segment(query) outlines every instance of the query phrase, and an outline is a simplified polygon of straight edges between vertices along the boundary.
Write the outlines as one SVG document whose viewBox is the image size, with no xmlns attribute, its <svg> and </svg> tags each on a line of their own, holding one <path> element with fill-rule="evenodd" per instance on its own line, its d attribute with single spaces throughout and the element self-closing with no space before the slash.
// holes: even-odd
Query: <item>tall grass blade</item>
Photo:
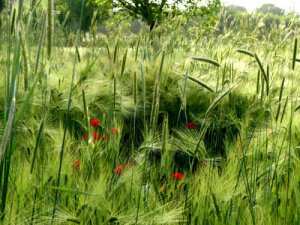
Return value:
<svg viewBox="0 0 300 225">
<path fill-rule="evenodd" d="M 126 54 L 124 54 L 122 62 L 121 75 L 121 79 L 122 79 L 124 72 L 126 63 L 127 55 L 127 49 L 125 53 Z"/>
<path fill-rule="evenodd" d="M 114 52 L 113 62 L 116 63 L 118 53 L 119 45 L 119 40 L 118 40 L 115 47 Z"/>
<path fill-rule="evenodd" d="M 255 56 L 254 56 L 256 61 L 257 61 L 258 64 L 260 69 L 261 69 L 262 73 L 266 83 L 266 92 L 268 96 L 269 92 L 269 82 L 268 75 L 263 67 L 263 66 L 258 56 L 255 54 Z"/>
<path fill-rule="evenodd" d="M 296 63 L 297 59 L 296 61 L 297 57 L 297 37 L 294 42 L 294 46 L 293 57 L 292 65 L 292 69 L 295 70 Z"/>
<path fill-rule="evenodd" d="M 1 212 L 2 216 L 0 217 L 0 221 L 4 219 L 5 213 L 6 204 L 8 187 L 8 183 L 9 175 L 12 150 L 11 151 L 12 146 L 12 142 L 13 138 L 11 137 L 13 126 L 13 122 L 15 117 L 16 103 L 17 78 L 16 80 L 15 78 L 14 83 L 13 96 L 11 102 L 8 118 L 7 122 L 1 147 L 0 160 L 0 164 L 1 170 L 4 169 L 4 173 L 3 186 L 1 186 L 2 180 L 1 181 L 0 185 L 0 189 L 2 193 L 1 204 Z M 6 153 L 7 147 L 9 141 L 9 151 L 7 152 Z M 1 177 L 2 175 L 2 170 L 1 172 Z"/>
<path fill-rule="evenodd" d="M 38 148 L 42 134 L 42 132 L 44 128 L 44 118 L 41 123 L 39 128 L 37 137 L 34 150 L 34 153 L 30 169 L 30 174 L 32 174 L 34 167 L 35 162 L 36 160 Z"/>
<path fill-rule="evenodd" d="M 85 123 L 87 131 L 91 130 L 89 128 L 89 121 L 88 112 L 88 108 L 86 100 L 85 92 L 83 88 L 82 91 L 82 95 L 83 103 L 84 111 Z"/>
<path fill-rule="evenodd" d="M 35 78 L 34 82 L 31 87 L 29 91 L 27 92 L 23 101 L 21 105 L 16 114 L 16 121 L 18 121 L 21 117 L 27 108 L 30 104 L 32 100 L 32 98 L 34 94 L 35 89 L 38 82 L 38 80 L 39 79 Z"/>
<path fill-rule="evenodd" d="M 53 20 L 53 7 L 52 9 L 53 4 L 52 0 L 47 0 L 47 59 L 49 60 L 51 58 L 52 48 L 52 44 Z"/>
<path fill-rule="evenodd" d="M 209 91 L 213 93 L 214 93 L 214 90 L 207 85 L 203 82 L 199 80 L 189 76 L 188 79 L 196 83 Z"/>
<path fill-rule="evenodd" d="M 79 54 L 78 46 L 74 47 L 76 48 L 76 53 L 79 64 L 81 61 L 80 52 Z"/>
<path fill-rule="evenodd" d="M 79 23 L 79 27 L 77 33 L 76 43 L 74 56 L 73 67 L 72 75 L 69 92 L 68 102 L 67 106 L 67 110 L 65 118 L 66 124 L 68 120 L 69 122 L 70 110 L 71 106 L 74 80 L 75 76 L 76 66 L 76 58 L 77 60 L 76 48 L 78 47 L 80 38 L 80 33 L 83 15 L 83 11 L 85 3 L 85 0 L 82 0 L 81 10 Z M 67 130 L 67 126 L 65 125 L 63 133 L 62 144 L 59 157 L 59 163 L 58 174 L 56 183 L 56 187 L 59 188 L 60 186 L 61 175 L 63 160 L 66 141 Z M 56 209 L 58 198 L 58 191 L 56 190 L 54 199 L 54 203 L 52 215 L 52 224 L 54 223 L 55 213 L 56 213 Z"/>
<path fill-rule="evenodd" d="M 169 157 L 170 159 L 170 153 L 168 150 L 168 142 L 169 136 L 168 119 L 168 114 L 166 113 L 164 113 L 164 116 L 162 128 L 162 153 L 161 170 L 164 171 L 168 171 L 168 170 L 170 167 L 170 162 Z"/>
<path fill-rule="evenodd" d="M 134 125 L 133 123 L 134 129 L 134 138 L 136 134 L 136 125 L 137 111 L 138 101 L 137 103 L 138 91 L 137 76 L 136 71 L 134 74 L 133 88 L 133 92 L 134 106 Z"/>
<path fill-rule="evenodd" d="M 138 54 L 140 45 L 140 38 L 139 36 L 137 45 L 136 50 L 135 57 L 135 61 L 137 61 Z"/>
<path fill-rule="evenodd" d="M 15 78 L 14 85 L 14 90 L 9 111 L 8 120 L 7 118 L 6 126 L 3 139 L 2 141 L 1 148 L 0 160 L 2 161 L 5 154 L 8 142 L 10 138 L 11 133 L 13 125 L 14 117 L 15 119 L 16 103 L 16 95 L 17 85 L 17 81 Z"/>
<path fill-rule="evenodd" d="M 181 104 L 181 105 L 178 115 L 177 120 L 177 124 L 176 122 L 177 126 L 178 126 L 182 110 L 184 110 L 185 117 L 185 121 L 186 123 L 188 122 L 187 119 L 187 112 L 186 107 L 187 103 L 186 100 L 187 84 L 188 78 L 189 76 L 188 69 L 186 69 L 186 72 L 184 81 L 182 89 Z"/>
<path fill-rule="evenodd" d="M 285 113 L 288 102 L 289 97 L 287 97 L 282 111 L 280 123 L 282 123 Z"/>
<path fill-rule="evenodd" d="M 207 117 L 210 112 L 221 102 L 224 97 L 225 97 L 230 93 L 236 88 L 238 87 L 239 83 L 238 81 L 237 83 L 233 85 L 225 91 L 223 91 L 220 95 L 216 97 L 214 101 L 212 103 L 207 110 L 205 114 L 205 117 Z"/>
<path fill-rule="evenodd" d="M 217 61 L 201 57 L 192 57 L 193 60 L 198 61 L 204 62 L 208 63 L 217 67 L 221 67 L 221 66 Z"/>
<path fill-rule="evenodd" d="M 165 56 L 165 52 L 163 52 L 161 61 L 160 68 L 159 72 L 156 78 L 154 89 L 154 93 L 153 97 L 151 113 L 150 122 L 150 131 L 151 129 L 154 133 L 155 132 L 157 124 L 158 116 L 159 112 L 160 96 L 160 85 L 162 73 L 164 61 Z"/>
<path fill-rule="evenodd" d="M 285 76 L 282 81 L 280 91 L 279 98 L 279 102 L 278 106 L 275 120 L 278 121 L 279 116 L 281 108 L 281 103 L 283 92 L 285 80 Z"/>
<path fill-rule="evenodd" d="M 256 85 L 257 83 L 256 88 L 256 95 L 259 95 L 260 91 L 260 82 L 261 78 L 260 71 L 259 69 L 257 75 L 257 80 Z"/>
<path fill-rule="evenodd" d="M 249 56 L 255 58 L 255 54 L 249 51 L 241 49 L 237 49 L 239 50 L 235 50 L 238 52 Z"/>
<path fill-rule="evenodd" d="M 20 40 L 21 48 L 22 58 L 23 64 L 22 62 L 23 67 L 24 83 L 24 91 L 26 92 L 28 88 L 29 83 L 28 78 L 29 69 L 28 66 L 28 62 L 26 53 L 25 44 L 22 36 L 20 33 Z"/>
<path fill-rule="evenodd" d="M 143 64 L 141 64 L 140 68 L 141 72 L 142 82 L 142 94 L 143 110 L 143 124 L 145 128 L 146 125 L 146 86 L 145 77 Z"/>
</svg>

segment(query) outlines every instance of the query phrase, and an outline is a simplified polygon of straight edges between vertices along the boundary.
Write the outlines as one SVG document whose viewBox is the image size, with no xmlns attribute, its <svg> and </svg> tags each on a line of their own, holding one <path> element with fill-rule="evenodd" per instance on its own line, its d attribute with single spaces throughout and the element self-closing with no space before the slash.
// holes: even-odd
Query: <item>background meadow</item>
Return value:
<svg viewBox="0 0 300 225">
<path fill-rule="evenodd" d="M 140 31 L 133 33 L 128 15 L 117 12 L 113 20 L 110 10 L 105 18 L 91 17 L 91 23 L 87 28 L 84 19 L 85 6 L 77 12 L 78 22 L 62 17 L 66 11 L 71 15 L 74 11 L 63 8 L 64 1 L 25 1 L 19 0 L 7 5 L 1 13 L 0 100 L 0 214 L 1 224 L 182 224 L 300 224 L 299 123 L 300 102 L 299 98 L 298 31 L 299 17 L 295 14 L 275 14 L 258 11 L 250 14 L 233 7 L 220 6 L 215 14 L 212 9 L 209 24 L 203 23 L 203 17 L 192 17 L 189 11 L 176 15 L 167 15 L 151 28 L 148 22 L 140 22 Z M 105 24 L 106 33 L 98 32 L 99 24 Z M 79 1 L 77 9 L 87 3 Z M 101 9 L 110 9 L 107 4 Z"/>
</svg>

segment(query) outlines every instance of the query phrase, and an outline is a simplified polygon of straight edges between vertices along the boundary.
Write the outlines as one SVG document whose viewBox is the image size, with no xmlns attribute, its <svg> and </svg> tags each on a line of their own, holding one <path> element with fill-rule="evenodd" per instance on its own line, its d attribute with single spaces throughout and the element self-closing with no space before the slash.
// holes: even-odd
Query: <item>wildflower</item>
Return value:
<svg viewBox="0 0 300 225">
<path fill-rule="evenodd" d="M 102 138 L 102 142 L 103 141 L 108 139 L 108 136 L 106 135 L 102 135 L 101 140 Z"/>
<path fill-rule="evenodd" d="M 99 126 L 99 120 L 97 119 L 91 119 L 90 122 L 90 126 L 91 124 L 94 128 L 95 127 Z"/>
<path fill-rule="evenodd" d="M 94 131 L 91 136 L 93 137 L 93 142 L 95 143 L 98 139 L 99 141 L 99 134 L 98 133 Z"/>
<path fill-rule="evenodd" d="M 119 165 L 114 169 L 114 173 L 118 175 L 120 175 L 121 174 L 123 170 L 123 166 L 121 164 Z"/>
<path fill-rule="evenodd" d="M 117 135 L 118 133 L 118 128 L 114 128 L 116 127 L 112 128 L 111 127 L 111 132 L 113 135 Z"/>
<path fill-rule="evenodd" d="M 178 172 L 174 172 L 171 177 L 172 177 L 172 179 L 180 180 L 183 179 L 184 175 L 182 173 Z"/>
<path fill-rule="evenodd" d="M 88 136 L 85 132 L 82 136 L 83 139 L 86 140 L 87 140 Z"/>
<path fill-rule="evenodd" d="M 189 129 L 196 129 L 196 124 L 193 122 L 188 122 L 187 125 Z"/>
<path fill-rule="evenodd" d="M 78 159 L 77 158 L 74 162 L 73 167 L 74 165 L 74 168 L 78 170 L 79 168 L 80 170 L 80 160 Z"/>
</svg>

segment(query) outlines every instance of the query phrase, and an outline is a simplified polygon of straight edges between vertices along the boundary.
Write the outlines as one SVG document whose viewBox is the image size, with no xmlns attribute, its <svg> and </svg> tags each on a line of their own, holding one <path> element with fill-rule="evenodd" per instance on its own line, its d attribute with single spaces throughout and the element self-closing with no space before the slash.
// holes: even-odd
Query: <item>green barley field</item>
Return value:
<svg viewBox="0 0 300 225">
<path fill-rule="evenodd" d="M 220 9 L 213 24 L 203 26 L 189 21 L 189 13 L 166 18 L 150 31 L 148 25 L 142 22 L 139 32 L 133 33 L 125 19 L 115 23 L 109 18 L 106 33 L 99 33 L 95 24 L 87 31 L 74 30 L 69 32 L 58 20 L 59 13 L 55 8 L 54 1 L 16 1 L 6 5 L 1 13 L 0 74 L 0 224 L 7 225 L 73 224 L 102 225 L 110 224 L 129 225 L 134 224 L 225 225 L 287 225 L 300 224 L 300 89 L 299 27 L 299 17 L 295 15 L 266 27 L 265 20 L 266 16 L 258 13 L 247 14 L 232 22 L 230 13 L 224 8 Z M 83 8 L 78 15 L 78 27 L 83 26 Z"/>
</svg>

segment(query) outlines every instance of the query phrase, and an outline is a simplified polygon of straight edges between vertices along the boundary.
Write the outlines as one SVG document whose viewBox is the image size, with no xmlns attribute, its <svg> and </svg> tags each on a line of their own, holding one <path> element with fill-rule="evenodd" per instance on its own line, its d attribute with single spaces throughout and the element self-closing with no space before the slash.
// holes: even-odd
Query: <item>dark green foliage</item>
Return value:
<svg viewBox="0 0 300 225">
<path fill-rule="evenodd" d="M 198 17 L 205 21 L 209 23 L 211 22 L 211 18 L 215 16 L 218 12 L 220 8 L 221 4 L 220 0 L 209 0 L 206 6 L 200 6 L 201 0 L 191 1 L 176 0 L 171 3 L 168 3 L 167 0 L 163 0 L 156 2 L 149 0 L 137 0 L 133 1 L 121 0 L 116 0 L 114 7 L 120 7 L 128 13 L 135 18 L 141 17 L 149 26 L 151 31 L 154 27 L 162 22 L 164 18 L 171 16 L 172 17 L 183 13 L 182 6 L 184 9 L 185 13 L 188 12 L 190 16 Z"/>
<path fill-rule="evenodd" d="M 64 100 L 66 96 L 57 89 L 52 89 L 51 91 L 50 104 L 49 112 L 49 116 L 48 120 L 52 122 L 50 123 L 58 127 L 63 122 L 65 127 L 66 125 L 69 132 L 74 138 L 79 139 L 80 139 L 83 133 L 85 133 L 86 127 L 85 129 L 84 118 L 84 112 L 80 109 L 76 107 L 72 108 L 68 117 L 67 119 L 66 116 L 67 111 Z"/>
<path fill-rule="evenodd" d="M 276 15 L 282 15 L 286 12 L 284 10 L 278 7 L 273 4 L 265 4 L 261 6 L 258 10 L 260 12 L 264 14 L 270 13 Z"/>
<path fill-rule="evenodd" d="M 236 12 L 234 11 L 243 12 L 247 12 L 247 9 L 245 7 L 237 5 L 231 5 L 227 7 L 226 6 L 226 10 L 229 12 Z"/>
<path fill-rule="evenodd" d="M 1 13 L 4 8 L 4 0 L 0 0 L 0 11 Z"/>
<path fill-rule="evenodd" d="M 209 125 L 205 134 L 204 142 L 209 154 L 216 156 L 220 156 L 226 158 L 227 154 L 226 150 L 225 141 L 230 143 L 234 142 L 240 133 L 241 126 L 251 126 L 253 120 L 247 120 L 250 118 L 264 120 L 266 117 L 257 117 L 257 114 L 261 114 L 262 109 L 258 108 L 258 103 L 255 98 L 255 96 L 245 96 L 237 92 L 232 92 L 234 93 L 229 94 L 228 98 L 219 105 L 211 112 L 211 116 L 209 118 Z"/>
<path fill-rule="evenodd" d="M 268 36 L 270 30 L 281 27 L 280 25 L 286 28 L 293 26 L 295 30 L 298 25 L 293 22 L 298 15 L 294 13 L 290 13 L 286 14 L 283 10 L 271 4 L 265 4 L 260 8 L 256 11 L 252 13 L 249 13 L 238 6 L 230 6 L 223 8 L 220 15 L 220 19 L 219 30 L 222 31 L 230 29 L 238 31 L 242 31 L 246 33 L 249 32 L 258 31 L 262 34 L 267 34 Z M 265 29 L 256 29 L 258 24 Z M 261 21 L 265 22 L 263 27 Z"/>
<path fill-rule="evenodd" d="M 76 31 L 79 27 L 79 16 L 81 12 L 81 8 L 82 2 L 84 0 L 57 0 L 56 3 L 56 10 L 60 12 L 58 18 L 61 24 L 67 27 L 71 30 Z M 85 0 L 85 3 L 83 11 L 82 19 L 81 24 L 82 22 L 81 30 L 86 31 L 88 31 L 91 25 L 94 16 L 96 17 L 98 21 L 102 21 L 108 18 L 111 9 L 109 6 L 109 2 L 108 0 L 106 4 L 99 6 L 96 1 L 91 1 Z"/>
<path fill-rule="evenodd" d="M 128 11 L 131 16 L 136 17 L 141 16 L 146 23 L 150 26 L 151 31 L 154 27 L 156 23 L 160 23 L 165 15 L 164 9 L 167 5 L 167 1 L 165 0 L 161 0 L 160 3 L 156 3 L 148 0 L 142 1 L 134 1 L 134 2 L 122 0 L 118 0 L 116 6 L 115 4 L 116 7 L 120 6 L 126 10 Z"/>
</svg>

